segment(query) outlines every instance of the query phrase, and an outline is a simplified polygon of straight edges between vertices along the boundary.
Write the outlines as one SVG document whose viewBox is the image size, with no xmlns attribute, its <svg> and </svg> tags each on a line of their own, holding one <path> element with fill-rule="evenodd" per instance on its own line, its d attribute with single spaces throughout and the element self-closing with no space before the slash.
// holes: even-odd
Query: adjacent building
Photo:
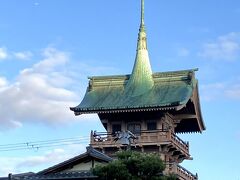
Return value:
<svg viewBox="0 0 240 180">
<path fill-rule="evenodd" d="M 58 164 L 36 173 L 31 172 L 18 174 L 9 174 L 8 177 L 2 178 L 0 176 L 0 180 L 88 180 L 86 179 L 96 180 L 99 178 L 98 177 L 92 174 L 91 169 L 95 167 L 97 165 L 103 165 L 112 161 L 113 159 L 91 147 L 86 147 L 87 151 L 84 153 L 65 161 Z"/>
</svg>

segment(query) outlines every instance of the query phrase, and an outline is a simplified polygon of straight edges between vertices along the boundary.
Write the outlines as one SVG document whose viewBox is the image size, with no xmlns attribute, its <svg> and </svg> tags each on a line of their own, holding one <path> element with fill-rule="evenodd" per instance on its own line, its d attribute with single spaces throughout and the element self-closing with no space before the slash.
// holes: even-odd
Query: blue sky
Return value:
<svg viewBox="0 0 240 180">
<path fill-rule="evenodd" d="M 22 1 L 14 0 L 8 1 L 1 1 L 0 14 L 0 145 L 14 143 L 54 139 L 74 137 L 88 137 L 91 130 L 101 131 L 102 127 L 96 115 L 75 117 L 69 108 L 80 103 L 87 86 L 87 76 L 96 75 L 127 74 L 131 72 L 135 57 L 137 36 L 140 19 L 140 0 L 124 0 L 118 1 L 106 0 L 102 1 L 96 0 L 81 1 L 77 0 L 26 0 Z M 200 180 L 210 180 L 214 179 L 223 180 L 240 180 L 239 166 L 240 158 L 240 125 L 238 116 L 240 99 L 240 23 L 240 0 L 203 0 L 199 1 L 185 0 L 157 0 L 145 0 L 145 21 L 147 30 L 148 46 L 152 68 L 154 72 L 199 68 L 196 74 L 198 79 L 202 112 L 207 129 L 203 134 L 189 134 L 179 135 L 182 139 L 190 141 L 190 152 L 194 160 L 184 162 L 182 165 L 194 173 L 198 172 Z M 58 147 L 44 148 L 37 150 L 12 151 L 0 152 L 0 176 L 5 175 L 10 172 L 14 173 L 32 171 L 37 171 L 55 164 L 80 153 L 84 151 L 86 142 L 81 144 Z"/>
</svg>

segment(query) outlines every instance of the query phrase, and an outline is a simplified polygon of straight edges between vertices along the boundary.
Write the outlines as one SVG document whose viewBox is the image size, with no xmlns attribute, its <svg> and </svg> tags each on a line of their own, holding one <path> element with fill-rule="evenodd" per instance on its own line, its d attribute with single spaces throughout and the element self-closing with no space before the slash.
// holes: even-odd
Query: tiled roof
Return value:
<svg viewBox="0 0 240 180">
<path fill-rule="evenodd" d="M 9 177 L 4 177 L 0 178 L 0 180 L 10 180 L 8 179 L 17 180 L 51 180 L 70 179 L 97 179 L 97 176 L 94 176 L 90 170 L 88 171 L 62 171 L 65 167 L 69 167 L 69 165 L 73 165 L 76 162 L 78 162 L 87 157 L 92 157 L 98 160 L 106 162 L 109 162 L 113 160 L 112 158 L 96 150 L 90 146 L 86 148 L 88 150 L 84 153 L 79 155 L 68 160 L 51 167 L 37 173 L 31 173 L 33 172 L 28 173 L 16 174 L 9 174 Z"/>
<path fill-rule="evenodd" d="M 68 166 L 72 164 L 72 166 L 75 162 L 79 162 L 82 159 L 89 156 L 94 158 L 105 162 L 109 162 L 113 160 L 113 159 L 106 155 L 96 150 L 90 146 L 86 148 L 87 150 L 88 151 L 84 153 L 70 159 L 56 165 L 39 172 L 38 175 L 43 175 L 56 172 L 57 171 L 60 169 L 64 169 L 63 168 Z"/>
<path fill-rule="evenodd" d="M 51 180 L 74 179 L 96 179 L 97 177 L 98 176 L 94 176 L 90 171 L 81 171 L 74 172 L 74 171 L 72 172 L 65 172 L 53 173 L 45 175 L 36 174 L 32 174 L 26 175 L 28 174 L 22 175 L 12 175 L 11 178 L 13 180 Z"/>
<path fill-rule="evenodd" d="M 113 160 L 112 158 L 101 152 L 95 149 L 90 146 L 88 147 L 87 148 L 87 153 L 91 156 L 104 161 L 109 162 Z"/>
</svg>

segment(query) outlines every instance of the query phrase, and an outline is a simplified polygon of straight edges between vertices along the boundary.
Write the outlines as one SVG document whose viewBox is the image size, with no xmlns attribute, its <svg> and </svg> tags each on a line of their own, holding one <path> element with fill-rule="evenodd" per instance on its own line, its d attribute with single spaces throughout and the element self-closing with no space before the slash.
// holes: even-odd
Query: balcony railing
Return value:
<svg viewBox="0 0 240 180">
<path fill-rule="evenodd" d="M 197 180 L 198 178 L 197 174 L 195 175 L 193 174 L 189 171 L 183 167 L 179 165 L 177 165 L 177 170 L 176 174 L 181 178 L 185 180 Z"/>
<path fill-rule="evenodd" d="M 174 163 L 167 163 L 166 165 L 168 169 L 167 172 L 170 173 L 176 174 L 179 180 L 198 180 L 198 176 L 197 174 L 195 175 L 183 167 L 178 164 Z"/>
<path fill-rule="evenodd" d="M 166 144 L 166 145 L 170 144 L 175 147 L 179 150 L 186 154 L 190 153 L 189 152 L 189 146 L 188 142 L 185 142 L 172 132 L 171 131 L 157 130 L 152 130 L 150 131 L 142 131 L 138 136 L 137 134 L 137 139 L 136 139 L 132 141 L 132 145 L 140 146 L 151 145 L 157 145 Z M 108 147 L 121 146 L 121 144 L 117 143 L 113 134 L 92 132 L 91 135 L 91 145 L 93 146 L 104 147 Z"/>
</svg>

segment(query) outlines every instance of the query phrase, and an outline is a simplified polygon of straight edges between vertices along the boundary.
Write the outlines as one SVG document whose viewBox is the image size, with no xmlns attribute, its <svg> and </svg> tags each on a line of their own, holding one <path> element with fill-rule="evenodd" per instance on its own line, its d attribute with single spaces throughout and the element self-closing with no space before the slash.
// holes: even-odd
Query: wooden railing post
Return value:
<svg viewBox="0 0 240 180">
<path fill-rule="evenodd" d="M 93 131 L 91 129 L 90 138 L 90 144 L 93 144 L 94 142 Z"/>
<path fill-rule="evenodd" d="M 170 141 L 172 140 L 172 133 L 173 132 L 169 131 L 167 133 L 167 140 Z"/>
</svg>

